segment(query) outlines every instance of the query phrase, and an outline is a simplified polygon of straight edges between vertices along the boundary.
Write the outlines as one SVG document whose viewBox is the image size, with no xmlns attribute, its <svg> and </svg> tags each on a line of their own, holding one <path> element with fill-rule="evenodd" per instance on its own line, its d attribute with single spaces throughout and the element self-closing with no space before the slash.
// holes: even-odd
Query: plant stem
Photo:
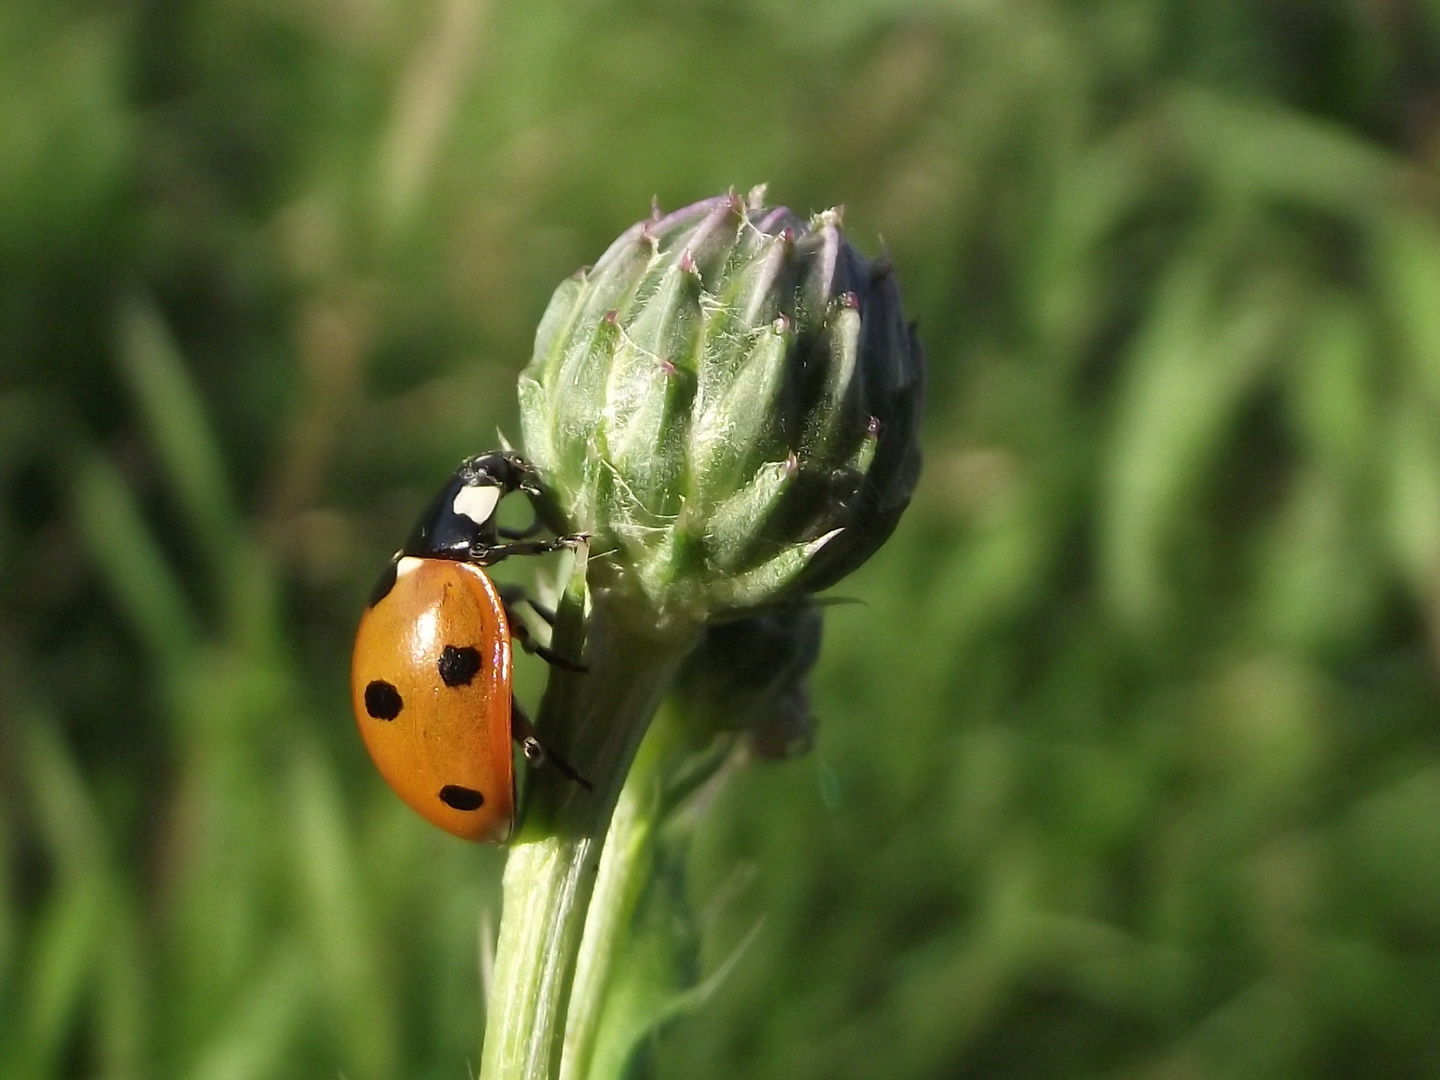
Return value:
<svg viewBox="0 0 1440 1080">
<path fill-rule="evenodd" d="M 678 666 L 695 642 L 693 632 L 657 636 L 654 631 L 623 622 L 598 599 L 585 629 L 588 673 L 567 679 L 563 723 L 548 730 L 564 732 L 563 751 L 594 786 L 591 792 L 547 769 L 536 771 L 526 823 L 510 854 L 503 881 L 504 902 L 479 1080 L 553 1080 L 558 1075 L 571 987 L 601 851 L 618 796 L 647 727 Z M 542 735 L 553 719 L 542 705 Z"/>
<path fill-rule="evenodd" d="M 659 713 L 640 747 L 620 793 L 600 862 L 582 939 L 564 1037 L 560 1080 L 585 1080 L 590 1074 L 591 1062 L 615 959 L 653 866 L 653 840 L 663 804 L 664 772 L 673 762 L 673 751 L 679 741 L 672 710 L 668 705 Z"/>
</svg>

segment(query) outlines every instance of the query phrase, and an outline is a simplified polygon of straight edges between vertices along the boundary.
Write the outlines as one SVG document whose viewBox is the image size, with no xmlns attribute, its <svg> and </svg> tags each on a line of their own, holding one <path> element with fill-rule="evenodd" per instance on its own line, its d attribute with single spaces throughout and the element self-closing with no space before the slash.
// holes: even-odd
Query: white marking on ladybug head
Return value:
<svg viewBox="0 0 1440 1080">
<path fill-rule="evenodd" d="M 415 570 L 422 564 L 424 560 L 420 558 L 411 556 L 404 556 L 399 559 L 396 564 L 396 575 L 397 579 Z"/>
<path fill-rule="evenodd" d="M 456 514 L 466 517 L 477 525 L 483 525 L 492 518 L 502 493 L 498 486 L 472 486 L 466 485 L 458 491 L 453 501 L 453 509 Z"/>
</svg>

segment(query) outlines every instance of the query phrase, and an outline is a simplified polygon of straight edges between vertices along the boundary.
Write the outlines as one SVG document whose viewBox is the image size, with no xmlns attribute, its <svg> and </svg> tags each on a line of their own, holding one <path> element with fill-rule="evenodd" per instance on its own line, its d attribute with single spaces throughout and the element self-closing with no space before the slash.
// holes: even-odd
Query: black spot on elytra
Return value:
<svg viewBox="0 0 1440 1080">
<path fill-rule="evenodd" d="M 365 687 L 364 698 L 366 710 L 371 717 L 386 721 L 394 720 L 403 709 L 403 700 L 397 689 L 391 684 L 382 680 L 373 680 Z"/>
<path fill-rule="evenodd" d="M 469 684 L 481 668 L 481 658 L 479 653 L 474 647 L 445 645 L 437 665 L 441 679 L 447 687 L 455 687 Z"/>
<path fill-rule="evenodd" d="M 367 602 L 367 608 L 372 608 L 387 596 L 393 588 L 397 579 L 398 557 L 391 559 L 386 565 L 375 585 Z"/>
<path fill-rule="evenodd" d="M 478 790 L 456 785 L 446 785 L 439 791 L 439 797 L 442 802 L 455 809 L 463 811 L 473 811 L 479 809 L 484 803 L 483 795 Z"/>
</svg>

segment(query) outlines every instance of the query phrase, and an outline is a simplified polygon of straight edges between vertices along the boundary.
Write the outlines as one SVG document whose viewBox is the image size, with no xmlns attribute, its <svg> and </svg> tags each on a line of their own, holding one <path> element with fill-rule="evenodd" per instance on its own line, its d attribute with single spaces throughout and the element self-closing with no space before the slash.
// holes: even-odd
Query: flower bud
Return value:
<svg viewBox="0 0 1440 1080">
<path fill-rule="evenodd" d="M 923 352 L 902 311 L 898 288 L 887 261 L 867 261 L 844 240 L 837 210 L 804 220 L 784 208 L 765 208 L 759 188 L 747 200 L 725 195 L 638 223 L 616 240 L 592 269 L 576 274 L 556 292 L 538 330 L 534 357 L 520 381 L 524 449 L 547 487 L 546 517 L 557 531 L 592 535 L 592 579 L 598 594 L 619 591 L 642 598 L 660 618 L 698 626 L 714 613 L 741 610 L 828 587 L 864 561 L 892 531 L 911 494 L 919 469 L 917 430 L 923 390 Z"/>
<path fill-rule="evenodd" d="M 781 607 L 736 620 L 722 621 L 707 627 L 696 648 L 686 659 L 675 684 L 676 698 L 697 725 L 712 731 L 744 731 L 755 756 L 770 759 L 790 757 L 807 752 L 813 740 L 815 720 L 810 712 L 808 677 L 819 656 L 823 612 L 816 606 L 804 604 Z"/>
</svg>

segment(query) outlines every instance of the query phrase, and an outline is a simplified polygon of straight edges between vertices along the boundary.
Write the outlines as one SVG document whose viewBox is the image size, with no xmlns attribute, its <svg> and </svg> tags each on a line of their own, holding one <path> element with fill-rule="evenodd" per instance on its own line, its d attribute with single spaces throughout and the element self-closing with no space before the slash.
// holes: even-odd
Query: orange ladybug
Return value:
<svg viewBox="0 0 1440 1080">
<path fill-rule="evenodd" d="M 352 661 L 352 700 L 360 733 L 379 771 L 395 792 L 428 821 L 465 840 L 502 842 L 510 836 L 515 818 L 515 788 L 511 742 L 519 740 L 528 760 L 538 765 L 547 756 L 511 695 L 511 638 L 556 665 L 572 667 L 548 649 L 531 642 L 522 622 L 512 619 L 507 609 L 521 594 L 501 591 L 483 569 L 509 556 L 543 554 L 584 543 L 583 535 L 532 541 L 498 528 L 495 518 L 501 498 L 518 490 L 537 498 L 540 492 L 528 465 L 513 452 L 495 452 L 466 459 L 442 488 L 380 577 L 359 625 Z M 589 787 L 562 758 L 549 756 L 566 776 Z M 532 604 L 543 618 L 551 614 Z"/>
</svg>

